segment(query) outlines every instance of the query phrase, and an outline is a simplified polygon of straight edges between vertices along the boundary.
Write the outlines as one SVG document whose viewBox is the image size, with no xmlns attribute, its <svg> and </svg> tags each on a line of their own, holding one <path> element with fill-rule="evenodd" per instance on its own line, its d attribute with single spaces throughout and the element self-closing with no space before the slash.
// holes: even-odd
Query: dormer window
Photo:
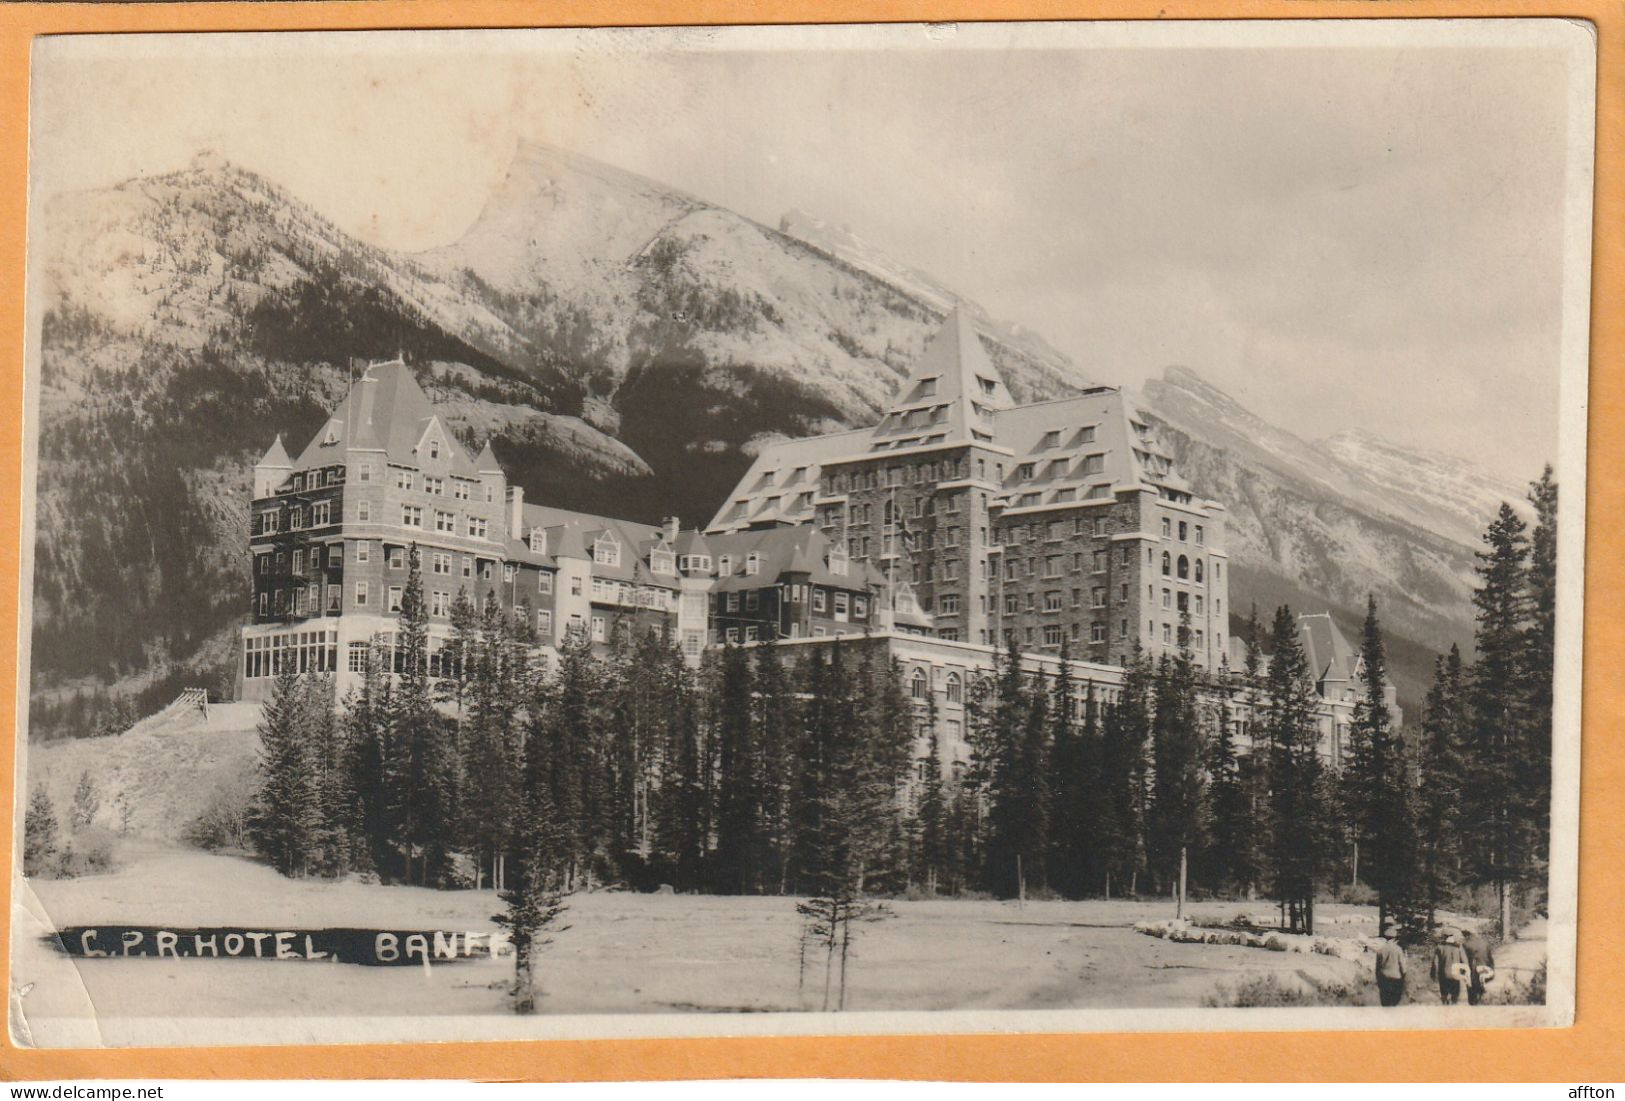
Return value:
<svg viewBox="0 0 1625 1101">
<path fill-rule="evenodd" d="M 746 575 L 755 575 L 759 573 L 761 562 L 760 556 L 757 552 L 752 552 L 745 558 L 744 571 Z"/>
<path fill-rule="evenodd" d="M 996 383 L 992 380 L 978 375 L 976 377 L 981 390 L 984 395 L 992 395 L 996 393 Z"/>
<path fill-rule="evenodd" d="M 546 554 L 546 531 L 540 527 L 531 529 L 529 536 L 529 548 L 531 552 L 540 555 Z"/>
<path fill-rule="evenodd" d="M 674 557 L 670 552 L 656 551 L 651 554 L 651 569 L 657 574 L 674 574 Z"/>
<path fill-rule="evenodd" d="M 1041 449 L 1047 449 L 1059 446 L 1061 434 L 1060 430 L 1051 430 L 1045 433 L 1039 445 Z"/>
<path fill-rule="evenodd" d="M 619 543 L 607 532 L 594 543 L 594 561 L 599 564 L 611 566 L 619 566 L 621 562 L 621 549 Z"/>
<path fill-rule="evenodd" d="M 332 445 L 337 443 L 339 438 L 337 422 L 330 422 L 323 440 L 324 445 Z"/>
<path fill-rule="evenodd" d="M 844 549 L 838 548 L 831 552 L 829 559 L 829 567 L 831 572 L 838 576 L 845 576 L 848 571 L 848 558 Z"/>
</svg>

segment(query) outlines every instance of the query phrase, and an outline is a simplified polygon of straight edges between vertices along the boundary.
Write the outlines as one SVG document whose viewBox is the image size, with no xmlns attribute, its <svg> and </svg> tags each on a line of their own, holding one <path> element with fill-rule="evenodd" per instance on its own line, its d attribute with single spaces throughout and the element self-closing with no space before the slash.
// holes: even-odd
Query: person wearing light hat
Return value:
<svg viewBox="0 0 1625 1101">
<path fill-rule="evenodd" d="M 1457 1004 L 1470 983 L 1471 969 L 1460 935 L 1455 929 L 1444 929 L 1442 933 L 1442 941 L 1435 949 L 1430 970 L 1431 977 L 1438 982 L 1442 1004 L 1449 1005 Z"/>
<path fill-rule="evenodd" d="M 1395 925 L 1387 924 L 1382 927 L 1383 943 L 1376 949 L 1375 976 L 1378 988 L 1380 1004 L 1386 1007 L 1399 1006 L 1403 999 L 1406 971 L 1406 959 L 1404 951 L 1397 942 Z"/>
</svg>

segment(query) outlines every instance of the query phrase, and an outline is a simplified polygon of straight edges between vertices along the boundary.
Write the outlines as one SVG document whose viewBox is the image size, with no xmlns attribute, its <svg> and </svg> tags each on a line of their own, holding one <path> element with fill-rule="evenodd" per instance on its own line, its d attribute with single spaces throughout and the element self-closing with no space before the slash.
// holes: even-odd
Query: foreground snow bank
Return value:
<svg viewBox="0 0 1625 1101">
<path fill-rule="evenodd" d="M 1243 946 L 1281 952 L 1328 955 L 1342 959 L 1361 960 L 1367 952 L 1373 952 L 1381 942 L 1379 938 L 1365 936 L 1341 937 L 1290 934 L 1278 932 L 1256 933 L 1243 929 L 1231 929 L 1194 926 L 1184 919 L 1168 919 L 1159 921 L 1140 921 L 1133 928 L 1138 933 L 1177 942 Z"/>
</svg>

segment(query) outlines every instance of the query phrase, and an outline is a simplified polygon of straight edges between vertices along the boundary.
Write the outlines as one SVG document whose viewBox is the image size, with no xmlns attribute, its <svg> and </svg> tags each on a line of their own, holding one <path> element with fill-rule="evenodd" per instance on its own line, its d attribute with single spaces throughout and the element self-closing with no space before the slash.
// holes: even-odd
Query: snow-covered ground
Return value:
<svg viewBox="0 0 1625 1101">
<path fill-rule="evenodd" d="M 50 927 L 120 923 L 198 927 L 352 927 L 494 932 L 495 894 L 290 880 L 246 859 L 135 842 L 112 874 L 26 884 L 19 896 L 13 973 L 20 1014 L 43 1041 L 66 1028 L 157 1018 L 413 1017 L 505 1014 L 504 989 L 512 971 L 507 960 L 475 960 L 417 968 L 383 968 L 305 961 L 66 957 L 45 942 Z M 1170 943 L 1133 932 L 1134 921 L 1170 916 L 1170 902 L 1004 902 L 944 900 L 887 903 L 895 916 L 863 928 L 849 969 L 849 1010 L 1017 1009 L 1195 1007 L 1223 981 L 1268 972 L 1348 980 L 1361 968 L 1350 961 L 1267 952 L 1241 947 Z M 817 1011 L 818 982 L 810 973 L 807 993 L 797 991 L 797 917 L 792 899 L 602 893 L 576 896 L 543 966 L 544 1014 Z M 1364 932 L 1370 914 L 1354 907 L 1325 907 L 1323 917 L 1345 918 L 1338 927 Z M 1235 903 L 1197 903 L 1192 908 L 1198 920 L 1228 920 L 1244 908 Z"/>
</svg>

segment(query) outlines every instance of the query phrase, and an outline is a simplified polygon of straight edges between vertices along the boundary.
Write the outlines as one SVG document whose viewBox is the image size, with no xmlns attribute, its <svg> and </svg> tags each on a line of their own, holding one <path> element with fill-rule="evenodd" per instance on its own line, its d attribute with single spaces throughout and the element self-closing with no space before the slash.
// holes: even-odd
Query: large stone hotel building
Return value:
<svg viewBox="0 0 1625 1101">
<path fill-rule="evenodd" d="M 1197 663 L 1214 670 L 1230 648 L 1224 506 L 1195 496 L 1158 440 L 1155 425 L 1119 390 L 1099 386 L 1053 401 L 1016 405 L 966 316 L 950 314 L 875 427 L 767 445 L 704 531 L 635 523 L 527 503 L 487 445 L 474 456 L 458 441 L 402 361 L 370 366 L 295 459 L 278 438 L 255 468 L 251 520 L 253 604 L 238 668 L 242 698 L 262 699 L 282 666 L 332 673 L 341 696 L 361 676 L 369 645 L 392 642 L 415 546 L 430 620 L 431 675 L 451 631 L 450 612 L 459 592 L 528 618 L 544 653 L 578 630 L 600 643 L 624 628 L 661 630 L 695 663 L 709 645 L 777 641 L 794 650 L 839 636 L 864 635 L 898 659 L 915 700 L 935 699 L 946 762 L 968 761 L 963 709 L 968 683 L 991 669 L 999 649 L 1020 649 L 1031 668 L 1054 667 L 1067 647 L 1080 693 L 1091 683 L 1109 700 L 1136 646 L 1153 657 L 1178 650 L 1183 625 Z M 1350 649 L 1328 617 L 1305 617 L 1305 641 L 1318 648 L 1324 746 L 1335 761 L 1352 709 Z"/>
</svg>

